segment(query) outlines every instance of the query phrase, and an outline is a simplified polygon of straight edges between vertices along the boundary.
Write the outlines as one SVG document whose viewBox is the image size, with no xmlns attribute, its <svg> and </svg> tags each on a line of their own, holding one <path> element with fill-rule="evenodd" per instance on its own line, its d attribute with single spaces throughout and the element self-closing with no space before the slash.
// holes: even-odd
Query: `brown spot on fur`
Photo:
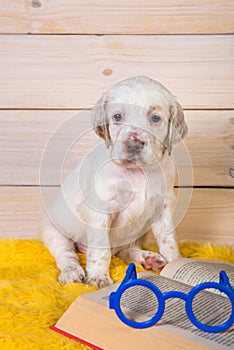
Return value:
<svg viewBox="0 0 234 350">
<path fill-rule="evenodd" d="M 107 147 L 109 147 L 111 143 L 111 139 L 109 131 L 109 124 L 105 124 L 101 125 L 98 125 L 95 129 L 96 134 L 101 138 L 105 140 Z"/>
<path fill-rule="evenodd" d="M 147 114 L 147 117 L 149 120 L 153 113 L 157 114 L 155 113 L 159 113 L 163 110 L 162 109 L 160 106 L 154 105 L 150 105 L 152 106 L 149 106 Z"/>
</svg>

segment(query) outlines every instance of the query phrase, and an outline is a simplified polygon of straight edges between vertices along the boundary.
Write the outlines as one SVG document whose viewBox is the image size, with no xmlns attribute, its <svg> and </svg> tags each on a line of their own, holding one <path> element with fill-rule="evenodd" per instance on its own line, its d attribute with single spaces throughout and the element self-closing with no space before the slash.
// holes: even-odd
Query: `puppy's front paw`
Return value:
<svg viewBox="0 0 234 350">
<path fill-rule="evenodd" d="M 58 279 L 60 283 L 64 283 L 63 284 L 70 282 L 84 282 L 85 277 L 85 273 L 83 269 L 80 265 L 77 264 L 77 266 L 67 267 L 61 271 L 61 272 Z"/>
<path fill-rule="evenodd" d="M 86 283 L 92 286 L 98 286 L 100 288 L 106 287 L 112 284 L 113 284 L 113 282 L 111 278 L 110 278 L 108 274 L 105 274 L 101 276 L 96 276 L 96 277 L 88 275 L 85 280 L 85 284 Z"/>
<path fill-rule="evenodd" d="M 167 262 L 160 254 L 149 251 L 145 251 L 143 257 L 142 265 L 145 269 L 157 271 L 163 267 L 167 264 Z"/>
</svg>

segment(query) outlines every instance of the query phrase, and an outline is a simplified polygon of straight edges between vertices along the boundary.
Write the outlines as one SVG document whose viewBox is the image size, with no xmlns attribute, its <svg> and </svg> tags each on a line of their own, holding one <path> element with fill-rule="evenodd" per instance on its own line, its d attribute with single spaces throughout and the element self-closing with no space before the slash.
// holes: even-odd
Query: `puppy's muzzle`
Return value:
<svg viewBox="0 0 234 350">
<path fill-rule="evenodd" d="M 136 132 L 133 132 L 128 135 L 128 139 L 126 140 L 124 144 L 125 148 L 125 151 L 129 154 L 133 156 L 136 155 L 140 154 L 142 149 L 143 149 L 145 145 L 145 141 L 140 138 Z"/>
</svg>

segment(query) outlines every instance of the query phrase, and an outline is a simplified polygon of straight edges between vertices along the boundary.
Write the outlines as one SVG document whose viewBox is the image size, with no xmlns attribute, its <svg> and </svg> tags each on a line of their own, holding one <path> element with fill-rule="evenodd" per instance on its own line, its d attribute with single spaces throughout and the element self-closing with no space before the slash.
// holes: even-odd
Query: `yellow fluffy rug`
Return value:
<svg viewBox="0 0 234 350">
<path fill-rule="evenodd" d="M 70 283 L 66 285 L 62 285 L 57 282 L 58 271 L 53 258 L 40 242 L 33 240 L 16 240 L 4 239 L 0 241 L 0 349 L 7 350 L 20 349 L 24 350 L 28 349 L 33 350 L 58 350 L 89 349 L 88 347 L 78 343 L 57 333 L 49 328 L 53 324 L 57 321 L 74 299 L 79 295 L 90 292 L 97 288 L 81 284 Z M 209 244 L 189 243 L 180 243 L 180 248 L 183 256 L 199 259 L 219 259 L 234 263 L 234 251 L 231 247 L 225 246 L 213 246 Z M 111 264 L 111 275 L 114 281 L 119 281 L 124 276 L 126 265 L 119 258 L 113 257 Z M 80 260 L 83 266 L 85 265 L 85 257 L 80 254 Z"/>
</svg>

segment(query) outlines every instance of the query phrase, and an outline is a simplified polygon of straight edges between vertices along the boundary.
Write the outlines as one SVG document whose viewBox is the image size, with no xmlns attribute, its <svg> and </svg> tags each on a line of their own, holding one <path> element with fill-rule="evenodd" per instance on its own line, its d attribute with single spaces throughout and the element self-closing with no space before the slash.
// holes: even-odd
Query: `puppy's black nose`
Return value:
<svg viewBox="0 0 234 350">
<path fill-rule="evenodd" d="M 142 148 L 143 148 L 142 144 L 135 142 L 131 142 L 127 143 L 127 152 L 132 155 L 134 155 L 139 154 Z"/>
<path fill-rule="evenodd" d="M 126 144 L 126 150 L 129 154 L 134 155 L 139 154 L 143 148 L 145 144 L 145 142 L 138 137 L 137 133 L 133 132 L 129 134 L 128 141 L 127 139 L 125 146 Z"/>
</svg>

